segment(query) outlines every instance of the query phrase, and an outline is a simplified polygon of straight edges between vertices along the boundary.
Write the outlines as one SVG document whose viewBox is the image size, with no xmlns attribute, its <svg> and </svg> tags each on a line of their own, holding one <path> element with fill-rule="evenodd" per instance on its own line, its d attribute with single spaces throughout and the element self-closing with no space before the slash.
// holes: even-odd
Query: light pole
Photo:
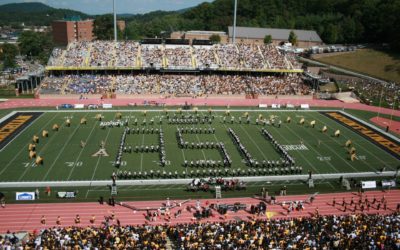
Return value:
<svg viewBox="0 0 400 250">
<path fill-rule="evenodd" d="M 379 118 L 381 110 L 381 104 L 383 96 L 383 91 L 386 86 L 386 84 L 383 84 L 383 86 L 381 90 L 380 100 L 379 103 L 379 107 L 377 116 L 377 120 L 379 120 Z"/>
<path fill-rule="evenodd" d="M 235 44 L 236 36 L 236 27 L 237 11 L 237 0 L 233 0 L 235 1 L 234 4 L 234 15 L 233 30 L 233 34 L 232 43 Z"/>
<path fill-rule="evenodd" d="M 113 9 L 114 25 L 114 41 L 117 41 L 117 25 L 116 10 L 116 0 L 113 0 Z"/>
<path fill-rule="evenodd" d="M 391 126 L 392 121 L 393 117 L 393 114 L 395 107 L 398 96 L 396 95 L 394 98 L 393 106 L 392 109 L 391 113 L 389 126 Z"/>
</svg>

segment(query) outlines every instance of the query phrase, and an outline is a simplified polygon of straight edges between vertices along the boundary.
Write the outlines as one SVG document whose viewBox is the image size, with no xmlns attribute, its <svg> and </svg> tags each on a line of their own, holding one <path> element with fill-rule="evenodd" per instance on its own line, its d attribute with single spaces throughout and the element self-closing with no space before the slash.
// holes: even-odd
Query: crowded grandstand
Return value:
<svg viewBox="0 0 400 250">
<path fill-rule="evenodd" d="M 288 56 L 283 52 L 278 50 L 276 46 L 272 45 L 242 45 L 228 44 L 224 45 L 220 44 L 205 46 L 173 45 L 141 44 L 134 42 L 122 42 L 100 41 L 88 42 L 83 41 L 70 43 L 65 50 L 58 48 L 54 49 L 48 64 L 48 69 L 66 69 L 71 68 L 80 69 L 131 69 L 160 68 L 185 70 L 202 69 L 229 70 L 245 70 L 249 71 L 266 70 L 300 70 L 299 66 L 293 56 Z"/>
<path fill-rule="evenodd" d="M 236 44 L 201 46 L 140 44 L 136 42 L 121 42 L 95 41 L 93 42 L 73 42 L 64 50 L 58 48 L 54 49 L 48 64 L 49 76 L 42 81 L 40 94 L 103 94 L 111 92 L 121 95 L 159 94 L 165 96 L 189 96 L 193 97 L 215 95 L 242 95 L 246 94 L 267 95 L 310 95 L 310 89 L 308 85 L 304 84 L 299 74 L 302 70 L 294 55 L 279 50 L 275 45 L 254 45 Z M 150 74 L 142 71 L 152 69 L 154 73 Z M 169 73 L 158 72 L 167 69 Z M 104 73 L 104 70 L 111 70 L 111 73 Z M 136 70 L 127 72 L 119 70 Z M 227 69 L 232 74 L 226 74 Z"/>
</svg>

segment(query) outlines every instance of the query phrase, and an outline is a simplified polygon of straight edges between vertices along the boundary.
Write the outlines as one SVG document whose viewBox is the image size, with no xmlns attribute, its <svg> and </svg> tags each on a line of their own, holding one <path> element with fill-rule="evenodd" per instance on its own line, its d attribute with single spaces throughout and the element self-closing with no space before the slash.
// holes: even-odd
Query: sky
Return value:
<svg viewBox="0 0 400 250">
<path fill-rule="evenodd" d="M 117 0 L 117 13 L 122 14 L 130 14 L 145 13 L 157 10 L 163 10 L 168 11 L 173 10 L 177 10 L 195 6 L 203 2 L 211 2 L 214 0 Z M 112 12 L 112 0 L 0 0 L 0 5 L 10 3 L 33 2 L 41 2 L 55 8 L 66 8 L 80 11 L 89 14 L 101 14 L 108 13 Z"/>
</svg>

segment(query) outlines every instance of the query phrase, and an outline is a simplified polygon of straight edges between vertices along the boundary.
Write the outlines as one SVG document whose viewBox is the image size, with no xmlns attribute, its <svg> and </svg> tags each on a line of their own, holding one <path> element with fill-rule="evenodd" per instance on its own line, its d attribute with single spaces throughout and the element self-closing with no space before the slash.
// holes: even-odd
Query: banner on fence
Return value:
<svg viewBox="0 0 400 250">
<path fill-rule="evenodd" d="M 376 188 L 376 181 L 362 181 L 361 184 L 362 184 L 362 188 L 365 189 Z"/>
<path fill-rule="evenodd" d="M 16 192 L 16 199 L 17 201 L 21 201 L 26 200 L 26 201 L 35 200 L 35 193 L 33 192 Z"/>
</svg>

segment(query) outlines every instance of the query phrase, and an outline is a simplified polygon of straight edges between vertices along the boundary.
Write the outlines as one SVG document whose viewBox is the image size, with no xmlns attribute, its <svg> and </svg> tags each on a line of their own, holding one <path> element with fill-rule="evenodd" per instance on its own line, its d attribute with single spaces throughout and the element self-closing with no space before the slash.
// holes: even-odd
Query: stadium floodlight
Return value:
<svg viewBox="0 0 400 250">
<path fill-rule="evenodd" d="M 233 0 L 235 1 L 234 4 L 234 12 L 233 33 L 232 43 L 234 44 L 236 39 L 236 26 L 237 10 L 237 0 Z"/>
<path fill-rule="evenodd" d="M 116 0 L 113 0 L 113 8 L 114 24 L 114 41 L 117 41 L 117 25 L 116 10 Z"/>
</svg>

